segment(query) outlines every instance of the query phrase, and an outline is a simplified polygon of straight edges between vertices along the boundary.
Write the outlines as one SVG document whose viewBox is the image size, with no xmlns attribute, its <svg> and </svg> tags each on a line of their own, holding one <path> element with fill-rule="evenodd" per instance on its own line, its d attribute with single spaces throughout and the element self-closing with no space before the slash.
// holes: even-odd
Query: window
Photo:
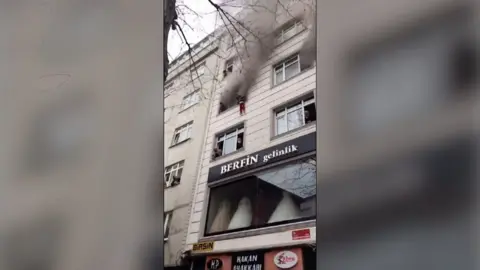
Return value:
<svg viewBox="0 0 480 270">
<path fill-rule="evenodd" d="M 173 212 L 169 211 L 171 212 L 164 213 L 164 241 L 166 241 L 168 240 L 170 227 L 172 217 L 173 213 Z"/>
<path fill-rule="evenodd" d="M 198 103 L 200 99 L 200 95 L 199 94 L 200 90 L 196 90 L 189 94 L 184 97 L 182 102 L 181 109 L 182 110 L 186 109 Z"/>
<path fill-rule="evenodd" d="M 225 64 L 225 68 L 223 72 L 224 78 L 228 76 L 228 74 L 233 72 L 233 69 L 234 59 L 230 59 L 228 60 L 227 60 Z"/>
<path fill-rule="evenodd" d="M 244 129 L 243 125 L 231 131 L 227 132 L 221 134 L 216 137 L 216 146 L 213 155 L 213 159 L 217 158 L 217 157 L 229 154 L 239 150 L 244 147 Z"/>
<path fill-rule="evenodd" d="M 274 74 L 273 84 L 276 85 L 289 79 L 293 77 L 309 67 L 305 65 L 301 65 L 301 60 L 298 54 L 295 55 L 288 58 L 284 61 L 274 66 Z"/>
<path fill-rule="evenodd" d="M 276 45 L 280 44 L 289 39 L 298 33 L 303 29 L 303 27 L 300 22 L 301 21 L 295 21 L 285 25 L 278 34 L 276 38 Z"/>
<path fill-rule="evenodd" d="M 289 223 L 296 221 L 315 219 L 316 213 L 315 205 L 316 199 L 316 162 L 313 155 L 312 157 L 280 165 L 276 167 L 259 172 L 231 183 L 211 188 L 207 216 L 206 235 L 251 229 Z"/>
<path fill-rule="evenodd" d="M 205 69 L 205 63 L 201 63 L 203 64 L 198 65 L 190 71 L 193 75 L 193 77 L 196 77 L 198 75 L 199 77 L 204 75 Z"/>
<path fill-rule="evenodd" d="M 174 133 L 173 142 L 172 140 L 172 145 L 175 145 L 185 141 L 191 137 L 191 133 L 193 121 L 189 123 L 176 129 Z"/>
<path fill-rule="evenodd" d="M 290 106 L 275 111 L 275 136 L 301 127 L 309 123 L 316 121 L 316 111 L 314 97 L 312 96 L 302 100 Z"/>
<path fill-rule="evenodd" d="M 181 161 L 177 163 L 176 163 L 165 168 L 165 175 L 164 180 L 165 188 L 172 187 L 178 185 L 180 182 L 183 170 L 184 162 L 185 161 Z"/>
</svg>

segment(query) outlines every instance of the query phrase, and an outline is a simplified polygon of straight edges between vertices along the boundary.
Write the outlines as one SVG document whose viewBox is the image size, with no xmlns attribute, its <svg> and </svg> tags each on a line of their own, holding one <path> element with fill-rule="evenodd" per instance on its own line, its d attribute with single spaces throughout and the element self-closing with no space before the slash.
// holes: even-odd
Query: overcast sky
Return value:
<svg viewBox="0 0 480 270">
<path fill-rule="evenodd" d="M 193 46 L 207 35 L 214 31 L 214 29 L 220 26 L 222 21 L 217 15 L 217 12 L 213 6 L 206 0 L 177 0 L 177 7 L 185 14 L 179 14 L 179 18 L 178 22 L 181 26 L 189 43 Z M 178 30 L 176 31 L 169 31 L 168 50 L 170 60 L 172 60 L 187 50 L 187 46 L 180 35 Z M 218 4 L 225 3 L 230 7 L 224 7 L 224 11 L 234 14 L 237 9 L 230 6 L 239 5 L 233 3 L 239 0 L 229 0 L 225 1 L 219 0 L 213 0 L 213 2 Z"/>
</svg>

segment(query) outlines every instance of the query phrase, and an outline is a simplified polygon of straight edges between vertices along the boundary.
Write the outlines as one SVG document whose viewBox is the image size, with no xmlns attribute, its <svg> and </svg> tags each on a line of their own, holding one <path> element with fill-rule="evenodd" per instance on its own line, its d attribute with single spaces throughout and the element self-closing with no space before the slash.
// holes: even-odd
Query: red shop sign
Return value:
<svg viewBox="0 0 480 270">
<path fill-rule="evenodd" d="M 299 229 L 301 230 L 296 230 L 292 231 L 292 238 L 293 240 L 297 240 L 310 239 L 311 235 L 310 234 L 310 229 Z"/>
</svg>

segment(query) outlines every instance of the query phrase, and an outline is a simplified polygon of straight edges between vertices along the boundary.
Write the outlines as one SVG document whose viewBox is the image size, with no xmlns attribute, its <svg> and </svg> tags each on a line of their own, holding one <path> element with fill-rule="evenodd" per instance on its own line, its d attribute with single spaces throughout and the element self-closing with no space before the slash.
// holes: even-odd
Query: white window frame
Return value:
<svg viewBox="0 0 480 270">
<path fill-rule="evenodd" d="M 284 27 L 280 30 L 275 39 L 277 45 L 281 44 L 286 41 L 293 37 L 297 34 L 302 30 L 302 25 L 300 21 L 296 20 L 296 21 L 289 23 L 283 26 Z M 293 31 L 293 34 L 289 37 L 285 38 L 285 33 L 288 33 L 289 31 Z"/>
<path fill-rule="evenodd" d="M 197 77 L 197 73 L 199 78 L 200 77 L 204 75 L 205 71 L 205 62 L 203 62 L 201 63 L 190 70 L 191 74 L 193 74 L 193 77 Z"/>
<path fill-rule="evenodd" d="M 183 175 L 184 162 L 183 160 L 181 161 L 166 167 L 165 170 L 164 175 L 164 179 L 165 187 L 167 188 L 172 187 L 173 180 L 173 176 L 176 176 L 181 178 L 182 175 L 178 175 L 179 170 L 182 169 L 182 173 Z M 168 175 L 168 180 L 167 177 L 167 173 Z"/>
<path fill-rule="evenodd" d="M 192 130 L 193 122 L 191 122 L 189 123 L 184 125 L 176 129 L 175 129 L 172 140 L 172 145 L 176 145 L 189 139 L 190 139 Z M 175 138 L 177 134 L 182 134 L 180 133 L 185 132 L 187 133 L 185 139 L 175 142 Z M 180 139 L 180 135 L 179 136 Z"/>
<path fill-rule="evenodd" d="M 216 136 L 216 142 L 215 147 L 217 147 L 219 142 L 226 142 L 224 141 L 228 138 L 236 137 L 238 141 L 238 136 L 241 132 L 242 133 L 244 134 L 243 139 L 243 144 L 242 148 L 244 147 L 245 139 L 245 130 L 243 125 L 242 125 L 228 132 L 225 132 L 221 134 Z M 222 147 L 221 152 L 222 150 L 222 156 L 226 155 L 225 151 L 225 147 Z M 241 149 L 235 149 L 235 151 L 226 154 L 231 154 Z M 225 146 L 225 143 L 222 145 Z"/>
<path fill-rule="evenodd" d="M 181 106 L 181 110 L 185 110 L 199 103 L 200 99 L 200 89 L 198 89 L 184 96 Z M 194 101 L 192 103 L 192 98 L 195 97 L 196 97 Z"/>
<path fill-rule="evenodd" d="M 170 212 L 166 212 L 164 216 L 164 241 L 168 241 L 170 226 L 169 227 L 172 217 L 173 213 L 171 210 Z M 166 238 L 165 235 L 167 234 L 168 234 Z"/>
<path fill-rule="evenodd" d="M 286 106 L 279 110 L 275 110 L 275 124 L 274 122 L 275 130 L 275 136 L 280 135 L 293 130 L 298 129 L 304 126 L 305 126 L 305 107 L 316 102 L 314 96 L 308 96 L 310 97 L 303 98 L 300 102 L 296 102 L 292 105 L 290 105 Z M 301 126 L 294 128 L 289 129 L 288 122 L 288 114 L 289 114 L 299 109 L 303 110 L 302 111 L 302 122 Z M 287 128 L 286 131 L 282 132 L 283 133 L 278 133 L 278 122 L 280 117 L 284 117 L 285 124 Z"/>
<path fill-rule="evenodd" d="M 292 76 L 295 76 L 300 73 L 301 73 L 301 67 L 300 58 L 299 54 L 294 54 L 296 55 L 291 56 L 284 60 L 280 63 L 274 66 L 273 71 L 273 84 L 274 86 L 286 81 L 285 74 L 285 70 L 286 68 L 292 66 L 290 65 L 298 64 L 298 72 L 294 75 Z M 278 71 L 282 70 L 281 75 L 282 80 L 279 83 L 277 76 L 277 71 Z M 296 59 L 293 61 L 291 60 Z"/>
</svg>

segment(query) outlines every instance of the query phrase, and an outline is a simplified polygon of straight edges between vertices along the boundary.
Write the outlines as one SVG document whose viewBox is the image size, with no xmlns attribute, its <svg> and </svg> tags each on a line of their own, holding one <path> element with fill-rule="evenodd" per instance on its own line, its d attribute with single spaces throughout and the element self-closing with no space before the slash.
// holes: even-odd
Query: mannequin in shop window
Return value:
<svg viewBox="0 0 480 270">
<path fill-rule="evenodd" d="M 229 199 L 225 199 L 221 201 L 221 202 L 217 212 L 210 228 L 209 232 L 211 233 L 225 231 L 227 228 L 229 224 L 231 216 L 230 207 L 231 205 Z"/>
<path fill-rule="evenodd" d="M 239 202 L 236 210 L 228 226 L 228 230 L 232 230 L 241 228 L 245 228 L 251 226 L 252 222 L 252 207 L 250 199 L 246 196 L 242 197 Z"/>
<path fill-rule="evenodd" d="M 293 220 L 301 217 L 300 210 L 298 206 L 294 200 L 293 199 L 289 192 L 285 191 L 283 191 L 282 197 L 283 197 L 280 201 L 272 214 L 269 219 L 268 223 L 272 223 L 290 220 Z"/>
</svg>

